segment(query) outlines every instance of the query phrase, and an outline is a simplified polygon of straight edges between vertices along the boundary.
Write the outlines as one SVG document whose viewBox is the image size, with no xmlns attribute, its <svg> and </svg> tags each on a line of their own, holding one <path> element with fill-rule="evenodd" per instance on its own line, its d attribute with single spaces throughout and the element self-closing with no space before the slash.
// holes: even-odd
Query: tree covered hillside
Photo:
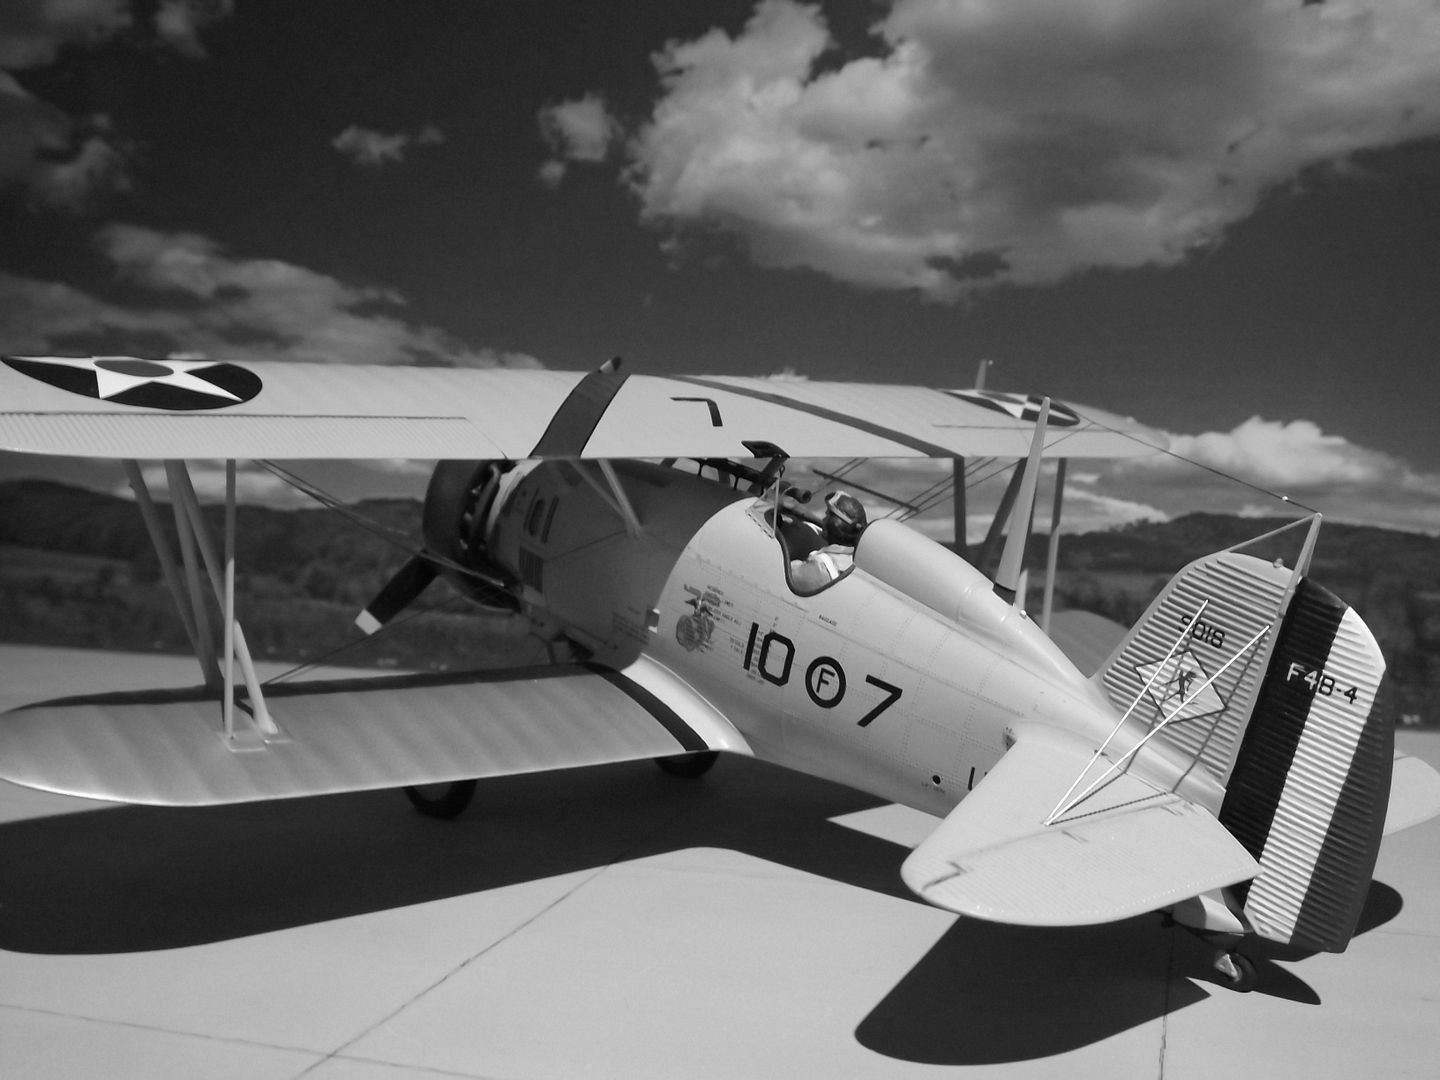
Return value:
<svg viewBox="0 0 1440 1080">
<path fill-rule="evenodd" d="M 139 513 L 129 500 L 42 481 L 0 483 L 0 637 L 10 640 L 127 648 L 187 649 Z M 241 614 L 256 653 L 291 659 L 312 658 L 360 639 L 350 621 L 408 555 L 401 548 L 325 509 L 287 510 L 242 506 L 237 513 L 237 575 Z M 1312 577 L 1360 611 L 1385 649 L 1396 695 L 1395 711 L 1431 722 L 1440 721 L 1440 539 L 1418 534 L 1326 523 L 1315 554 Z M 1285 522 L 1195 513 L 1176 520 L 1062 538 L 1057 605 L 1096 611 L 1129 625 L 1170 577 L 1193 558 L 1245 541 Z M 446 613 L 415 621 L 406 631 L 342 656 L 348 663 L 378 662 L 417 667 L 472 667 L 490 655 L 513 656 L 515 629 L 451 603 Z M 418 543 L 420 504 L 405 499 L 358 503 L 355 510 L 391 531 Z M 1251 551 L 1293 564 L 1304 531 L 1294 531 Z M 1038 583 L 1048 537 L 1034 537 L 1028 562 Z M 423 600 L 436 605 L 451 596 L 448 587 L 437 583 Z M 223 509 L 210 506 L 211 526 L 219 536 Z"/>
</svg>

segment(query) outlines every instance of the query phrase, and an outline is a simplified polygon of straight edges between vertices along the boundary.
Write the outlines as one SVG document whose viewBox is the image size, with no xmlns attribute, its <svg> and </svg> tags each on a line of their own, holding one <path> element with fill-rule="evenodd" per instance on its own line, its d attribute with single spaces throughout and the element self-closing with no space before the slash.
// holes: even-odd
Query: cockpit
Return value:
<svg viewBox="0 0 1440 1080">
<path fill-rule="evenodd" d="M 713 469 L 716 479 L 737 486 L 746 485 L 754 498 L 748 509 L 749 516 L 775 543 L 789 589 L 798 596 L 812 596 L 833 586 L 853 572 L 855 547 L 867 523 L 866 511 L 858 499 L 847 492 L 833 489 L 817 498 L 815 493 L 784 480 L 786 452 L 770 443 L 745 442 L 746 447 L 765 464 L 758 469 L 729 459 L 695 459 L 702 475 Z"/>
<path fill-rule="evenodd" d="M 853 572 L 855 547 L 866 521 L 863 506 L 849 493 L 832 491 L 819 500 L 824 510 L 816 510 L 812 493 L 777 479 L 770 489 L 756 499 L 751 508 L 751 514 L 777 542 L 788 586 L 795 595 L 810 596 L 828 589 Z"/>
</svg>

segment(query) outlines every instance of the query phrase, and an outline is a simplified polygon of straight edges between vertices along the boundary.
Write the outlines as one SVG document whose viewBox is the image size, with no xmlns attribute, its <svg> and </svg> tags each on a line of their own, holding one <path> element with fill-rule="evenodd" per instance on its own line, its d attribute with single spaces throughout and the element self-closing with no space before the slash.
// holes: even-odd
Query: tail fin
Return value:
<svg viewBox="0 0 1440 1080">
<path fill-rule="evenodd" d="M 1156 738 L 1181 750 L 1223 783 L 1231 772 L 1242 737 L 1262 685 L 1270 642 L 1266 636 L 1236 660 L 1236 654 L 1248 642 L 1281 620 L 1294 572 L 1246 554 L 1223 552 L 1193 562 L 1172 579 L 1093 677 L 1114 706 L 1146 727 L 1153 727 L 1183 704 L 1173 722 Z M 1175 649 L 1176 638 L 1183 634 L 1184 642 Z"/>
<path fill-rule="evenodd" d="M 1367 895 L 1384 825 L 1394 754 L 1394 731 L 1392 719 L 1376 706 L 1386 666 L 1377 644 L 1360 617 L 1332 594 L 1307 579 L 1301 581 L 1284 620 L 1265 683 L 1245 734 L 1219 818 L 1261 863 L 1261 872 L 1243 893 L 1245 916 L 1262 937 L 1316 950 L 1344 951 L 1353 933 Z"/>
<path fill-rule="evenodd" d="M 1218 817 L 1262 865 L 1254 881 L 1235 890 L 1249 923 L 1261 937 L 1315 950 L 1342 951 L 1350 939 L 1368 891 L 1385 817 L 1393 755 L 1393 725 L 1376 704 L 1386 666 L 1374 639 L 1359 616 L 1331 593 L 1283 566 L 1231 551 L 1196 560 L 1171 581 L 1094 677 L 1114 705 L 1146 725 L 1156 724 L 1185 704 L 1158 738 L 1183 751 L 1226 787 Z M 1272 628 L 1244 656 L 1235 654 L 1267 625 Z M 1208 688 L 1192 693 L 1233 659 Z M 1182 631 L 1187 639 L 1170 654 Z"/>
</svg>

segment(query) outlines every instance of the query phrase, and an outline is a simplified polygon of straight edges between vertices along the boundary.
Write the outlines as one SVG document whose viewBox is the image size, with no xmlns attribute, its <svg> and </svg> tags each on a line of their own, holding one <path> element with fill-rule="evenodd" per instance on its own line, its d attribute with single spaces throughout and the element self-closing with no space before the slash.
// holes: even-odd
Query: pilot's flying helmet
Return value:
<svg viewBox="0 0 1440 1080">
<path fill-rule="evenodd" d="M 831 494 L 826 498 L 827 514 L 835 523 L 828 529 L 836 543 L 851 544 L 856 543 L 867 524 L 867 519 L 865 509 L 858 499 L 842 490 Z"/>
</svg>

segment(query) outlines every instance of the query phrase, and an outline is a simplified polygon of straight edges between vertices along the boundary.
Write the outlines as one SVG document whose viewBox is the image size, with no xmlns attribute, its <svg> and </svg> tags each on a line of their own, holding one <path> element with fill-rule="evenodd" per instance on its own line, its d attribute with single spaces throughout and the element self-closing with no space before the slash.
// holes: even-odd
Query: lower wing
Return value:
<svg viewBox="0 0 1440 1080">
<path fill-rule="evenodd" d="M 211 805 L 392 787 L 573 767 L 710 750 L 750 753 L 747 743 L 728 721 L 663 666 L 643 657 L 620 672 L 582 664 L 456 675 L 399 676 L 283 685 L 267 689 L 265 701 L 282 734 L 239 750 L 221 734 L 219 700 L 201 690 L 114 694 L 46 702 L 14 710 L 0 717 L 0 779 L 64 794 L 152 805 Z"/>
</svg>

